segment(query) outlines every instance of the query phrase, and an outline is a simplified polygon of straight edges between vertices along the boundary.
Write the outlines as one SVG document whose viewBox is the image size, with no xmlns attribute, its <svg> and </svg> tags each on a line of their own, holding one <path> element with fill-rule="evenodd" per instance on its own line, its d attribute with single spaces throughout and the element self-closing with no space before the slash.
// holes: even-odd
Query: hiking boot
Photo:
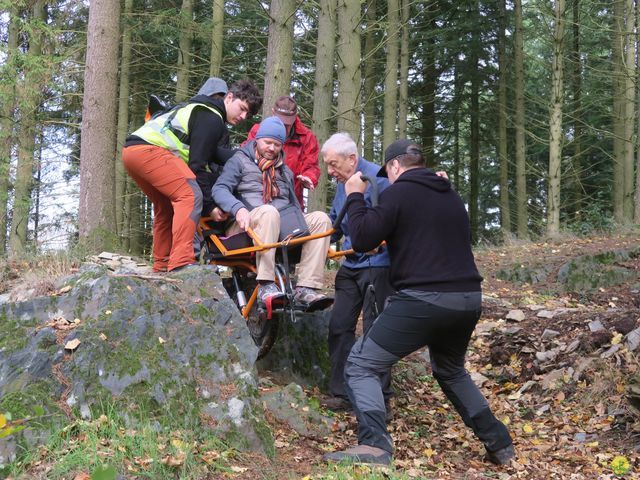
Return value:
<svg viewBox="0 0 640 480">
<path fill-rule="evenodd" d="M 509 463 L 515 456 L 515 449 L 513 444 L 493 452 L 487 451 L 486 456 L 488 460 L 497 465 L 504 465 Z"/>
<path fill-rule="evenodd" d="M 333 304 L 333 298 L 321 293 L 319 290 L 307 287 L 300 287 L 300 286 L 295 289 L 293 301 L 296 306 L 307 312 L 311 312 L 325 309 Z"/>
<path fill-rule="evenodd" d="M 270 283 L 260 284 L 258 291 L 258 299 L 262 304 L 266 305 L 274 300 L 285 297 L 285 294 L 282 292 L 280 290 L 274 282 L 268 282 Z"/>
<path fill-rule="evenodd" d="M 394 415 L 393 410 L 393 408 L 390 399 L 386 399 L 388 400 L 385 400 L 385 419 L 387 423 L 388 423 L 393 420 Z"/>
<path fill-rule="evenodd" d="M 329 462 L 343 462 L 341 461 L 364 464 L 390 465 L 392 457 L 390 453 L 379 448 L 367 445 L 356 445 L 358 446 L 351 447 L 343 451 L 328 453 L 323 456 L 324 461 Z"/>
<path fill-rule="evenodd" d="M 327 396 L 321 400 L 321 405 L 326 408 L 335 412 L 352 411 L 352 406 L 350 402 L 347 398 L 339 396 Z"/>
</svg>

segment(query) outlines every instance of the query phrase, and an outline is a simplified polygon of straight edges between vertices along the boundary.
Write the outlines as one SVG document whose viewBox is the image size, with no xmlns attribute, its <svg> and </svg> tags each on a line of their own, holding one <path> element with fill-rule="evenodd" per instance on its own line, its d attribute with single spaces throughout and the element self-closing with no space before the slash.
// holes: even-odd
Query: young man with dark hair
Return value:
<svg viewBox="0 0 640 480">
<path fill-rule="evenodd" d="M 153 203 L 154 213 L 153 238 L 154 271 L 171 271 L 195 262 L 193 242 L 198 220 L 202 213 L 213 216 L 217 220 L 224 220 L 224 213 L 214 207 L 211 195 L 213 164 L 222 165 L 232 153 L 218 147 L 227 134 L 226 124 L 236 125 L 258 110 L 263 102 L 258 88 L 251 81 L 245 80 L 234 83 L 228 92 L 224 80 L 212 77 L 202 87 L 195 97 L 151 119 L 127 138 L 122 156 L 124 165 L 129 174 Z"/>
<path fill-rule="evenodd" d="M 386 240 L 390 257 L 390 281 L 397 293 L 390 296 L 388 304 L 366 335 L 360 338 L 351 350 L 345 369 L 348 394 L 357 416 L 358 426 L 358 445 L 343 451 L 325 454 L 326 461 L 346 460 L 376 464 L 390 464 L 393 451 L 393 443 L 386 426 L 384 401 L 380 378 L 400 359 L 425 346 L 429 347 L 433 375 L 465 423 L 483 443 L 490 461 L 497 464 L 506 464 L 515 456 L 514 447 L 507 428 L 494 416 L 486 400 L 465 369 L 465 355 L 473 331 L 481 313 L 481 277 L 476 267 L 471 249 L 469 221 L 463 201 L 452 188 L 448 180 L 425 168 L 419 145 L 404 139 L 392 143 L 385 151 L 385 164 L 377 175 L 389 178 L 391 186 L 382 193 L 378 207 L 367 207 L 363 193 L 367 187 L 358 171 L 346 183 L 348 223 L 353 247 L 356 251 L 367 252 Z"/>
</svg>

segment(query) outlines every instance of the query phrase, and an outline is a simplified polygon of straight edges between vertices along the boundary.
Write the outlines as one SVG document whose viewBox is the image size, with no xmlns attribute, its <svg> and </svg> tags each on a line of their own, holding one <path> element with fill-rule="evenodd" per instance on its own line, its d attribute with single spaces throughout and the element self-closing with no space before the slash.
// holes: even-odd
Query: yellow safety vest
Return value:
<svg viewBox="0 0 640 480">
<path fill-rule="evenodd" d="M 132 134 L 142 139 L 148 143 L 172 151 L 183 159 L 187 164 L 189 159 L 189 145 L 187 142 L 189 134 L 188 129 L 189 119 L 194 108 L 200 106 L 204 107 L 218 115 L 222 120 L 222 114 L 217 110 L 211 106 L 201 103 L 190 103 L 184 106 L 177 106 L 169 111 L 158 116 L 150 120 Z"/>
</svg>

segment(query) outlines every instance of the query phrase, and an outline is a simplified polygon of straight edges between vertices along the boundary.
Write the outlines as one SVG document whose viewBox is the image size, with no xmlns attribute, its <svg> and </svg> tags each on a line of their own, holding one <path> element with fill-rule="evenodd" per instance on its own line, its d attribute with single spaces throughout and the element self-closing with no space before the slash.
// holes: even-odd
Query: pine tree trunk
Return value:
<svg viewBox="0 0 640 480">
<path fill-rule="evenodd" d="M 193 35 L 192 33 L 193 11 L 193 0 L 182 0 L 182 4 L 179 19 L 180 32 L 179 37 L 179 45 L 177 67 L 176 93 L 175 97 L 177 102 L 185 101 L 189 96 L 189 82 L 191 67 L 191 51 Z"/>
<path fill-rule="evenodd" d="M 507 71 L 506 42 L 505 31 L 507 23 L 506 16 L 506 4 L 505 0 L 499 0 L 500 18 L 500 25 L 498 35 L 498 60 L 499 66 L 498 101 L 498 154 L 500 165 L 500 208 L 501 228 L 504 236 L 508 235 L 511 231 L 511 218 L 509 192 L 509 165 L 508 150 L 507 127 Z"/>
<path fill-rule="evenodd" d="M 18 14 L 16 6 L 12 4 L 9 14 L 9 22 L 7 36 L 7 56 L 1 68 L 2 76 L 5 80 L 0 85 L 0 256 L 5 256 L 7 251 L 8 203 L 10 183 L 9 171 L 11 160 L 12 148 L 16 139 L 14 134 L 16 82 L 18 73 L 15 61 L 17 53 L 18 41 Z"/>
<path fill-rule="evenodd" d="M 335 47 L 335 26 L 336 0 L 320 0 L 320 15 L 318 21 L 318 43 L 316 52 L 314 98 L 312 121 L 312 129 L 316 135 L 321 145 L 330 135 L 331 127 L 334 68 L 333 62 Z M 317 185 L 310 197 L 309 204 L 309 211 L 325 211 L 327 204 L 327 175 L 324 163 L 321 158 L 319 162 L 321 174 Z"/>
<path fill-rule="evenodd" d="M 635 63 L 636 51 L 636 45 L 634 40 L 635 20 L 635 4 L 634 0 L 626 0 L 625 52 L 625 60 L 624 64 L 625 72 L 625 92 L 623 101 L 625 105 L 624 134 L 624 210 L 625 222 L 629 223 L 633 221 L 634 215 L 634 189 L 635 177 L 634 160 L 635 106 L 635 89 L 636 67 Z"/>
<path fill-rule="evenodd" d="M 460 70 L 460 66 L 457 61 L 454 66 L 454 112 L 453 110 L 454 134 L 453 169 L 452 176 L 455 189 L 459 192 L 461 189 L 460 172 L 461 168 L 460 147 L 460 103 L 463 91 Z"/>
<path fill-rule="evenodd" d="M 296 4 L 294 0 L 271 0 L 268 42 L 265 78 L 263 112 L 263 117 L 271 116 L 273 105 L 279 96 L 289 94 L 291 90 L 291 82 L 293 51 L 293 32 L 296 9 Z"/>
<path fill-rule="evenodd" d="M 438 85 L 437 82 L 438 72 L 436 68 L 436 62 L 435 51 L 436 53 L 435 41 L 432 36 L 428 36 L 424 41 L 422 48 L 422 96 L 423 100 L 422 109 L 422 114 L 420 119 L 422 130 L 420 134 L 422 138 L 422 150 L 427 162 L 427 165 L 434 166 L 436 162 L 433 156 L 436 131 L 436 119 L 435 102 Z M 434 31 L 438 28 L 435 21 L 437 5 L 434 2 L 425 6 L 426 23 L 428 28 Z"/>
<path fill-rule="evenodd" d="M 131 61 L 131 33 L 130 21 L 132 10 L 133 0 L 125 0 L 122 24 L 122 42 L 120 68 L 118 114 L 115 166 L 115 192 L 116 232 L 118 236 L 120 244 L 124 246 L 124 218 L 127 181 L 128 176 L 125 171 L 122 161 L 122 150 L 129 128 L 130 67 Z"/>
<path fill-rule="evenodd" d="M 45 0 L 38 0 L 33 4 L 31 32 L 29 40 L 28 60 L 29 69 L 25 71 L 23 83 L 20 87 L 20 122 L 18 140 L 18 157 L 14 190 L 13 214 L 9 242 L 10 252 L 14 255 L 21 255 L 27 250 L 29 216 L 32 205 L 31 195 L 34 185 L 34 175 L 36 151 L 36 138 L 38 134 L 38 126 L 37 119 L 41 96 L 41 90 L 44 84 L 44 69 L 42 57 L 42 33 L 40 25 L 45 25 Z"/>
<path fill-rule="evenodd" d="M 479 233 L 479 221 L 478 217 L 479 205 L 479 179 L 480 171 L 479 167 L 480 147 L 480 118 L 479 97 L 480 93 L 479 60 L 480 39 L 476 28 L 474 29 L 471 38 L 471 47 L 469 67 L 471 78 L 470 107 L 470 155 L 469 176 L 470 188 L 468 209 L 472 240 L 477 241 Z M 474 3 L 474 11 L 469 13 L 474 17 L 479 18 L 479 5 L 476 0 Z"/>
<path fill-rule="evenodd" d="M 517 236 L 522 239 L 528 238 L 528 223 L 526 181 L 526 158 L 525 125 L 524 80 L 524 63 L 522 0 L 514 0 L 515 30 L 514 40 L 515 100 L 516 109 L 515 116 L 515 131 L 516 193 Z"/>
<path fill-rule="evenodd" d="M 360 144 L 360 113 L 361 105 L 360 101 L 361 75 L 360 63 L 361 55 L 360 32 L 359 20 L 361 15 L 360 8 L 360 3 L 352 0 L 338 0 L 337 7 L 338 31 L 337 54 L 337 72 L 338 86 L 337 111 L 337 130 L 349 133 L 356 142 Z"/>
<path fill-rule="evenodd" d="M 624 118 L 626 113 L 624 99 L 625 89 L 624 72 L 624 0 L 612 0 L 613 4 L 612 51 L 612 84 L 613 106 L 612 118 L 613 132 L 613 211 L 615 220 L 620 223 L 624 223 L 624 173 L 625 151 L 624 141 L 625 131 Z"/>
<path fill-rule="evenodd" d="M 399 40 L 398 36 L 400 29 L 399 13 L 400 5 L 399 0 L 387 0 L 387 7 L 386 50 L 386 61 L 384 91 L 383 141 L 383 149 L 390 145 L 396 138 L 397 115 L 398 109 L 398 74 L 399 52 Z"/>
<path fill-rule="evenodd" d="M 209 75 L 213 77 L 219 77 L 221 68 L 223 47 L 224 27 L 224 0 L 213 0 L 212 15 L 211 49 L 210 62 L 210 68 Z"/>
<path fill-rule="evenodd" d="M 572 78 L 573 82 L 572 86 L 573 96 L 573 112 L 572 112 L 574 136 L 573 140 L 571 187 L 573 203 L 574 218 L 578 218 L 582 208 L 582 196 L 583 192 L 582 183 L 582 164 L 581 166 L 583 127 L 581 94 L 582 84 L 582 62 L 580 48 L 580 0 L 573 0 L 573 47 L 572 56 L 574 69 Z"/>
<path fill-rule="evenodd" d="M 564 78 L 564 26 L 565 0 L 555 0 L 555 21 L 553 41 L 552 87 L 549 126 L 549 181 L 547 207 L 547 236 L 552 237 L 558 237 L 560 230 L 560 200 L 562 145 L 563 140 L 562 117 L 562 112 L 564 100 L 564 88 L 563 84 Z"/>
<path fill-rule="evenodd" d="M 80 163 L 79 239 L 90 249 L 99 250 L 113 248 L 116 242 L 112 232 L 115 230 L 115 217 L 113 201 L 115 185 L 114 173 L 112 168 L 115 149 L 117 122 L 116 113 L 119 29 L 120 7 L 120 0 L 93 0 L 90 5 L 87 33 L 87 46 L 82 117 L 82 130 Z"/>
<path fill-rule="evenodd" d="M 639 224 L 640 222 L 640 107 L 637 111 L 636 123 L 637 127 L 636 138 L 636 171 L 635 180 L 634 217 L 634 223 Z M 640 81 L 636 81 L 636 100 L 640 105 Z M 636 8 L 636 25 L 640 26 L 640 8 Z M 640 49 L 636 49 L 636 63 L 640 70 Z M 640 41 L 640 29 L 639 27 L 635 40 L 636 42 Z"/>
<path fill-rule="evenodd" d="M 401 36 L 400 59 L 400 74 L 399 97 L 398 120 L 398 138 L 407 138 L 408 97 L 408 87 L 409 81 L 408 77 L 409 67 L 409 30 L 410 8 L 409 0 L 400 0 L 402 5 L 401 8 Z"/>
<path fill-rule="evenodd" d="M 366 25 L 363 57 L 364 65 L 364 96 L 363 100 L 364 106 L 363 110 L 364 116 L 363 141 L 363 155 L 365 159 L 373 161 L 375 140 L 374 136 L 377 114 L 376 116 L 377 93 L 375 89 L 377 81 L 377 58 L 376 31 L 378 30 L 377 17 L 377 0 L 369 0 L 366 12 Z"/>
</svg>

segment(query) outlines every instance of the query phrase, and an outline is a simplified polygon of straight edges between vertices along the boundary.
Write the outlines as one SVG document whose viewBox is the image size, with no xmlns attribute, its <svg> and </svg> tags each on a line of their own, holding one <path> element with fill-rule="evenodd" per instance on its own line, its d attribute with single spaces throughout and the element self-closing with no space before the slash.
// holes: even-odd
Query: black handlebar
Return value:
<svg viewBox="0 0 640 480">
<path fill-rule="evenodd" d="M 373 180 L 369 177 L 362 174 L 361 179 L 364 181 L 368 182 L 371 188 L 371 203 L 374 208 L 378 205 L 378 186 L 374 178 Z M 346 208 L 347 206 L 346 201 L 341 210 L 333 223 L 333 228 L 338 229 L 346 213 Z"/>
</svg>

